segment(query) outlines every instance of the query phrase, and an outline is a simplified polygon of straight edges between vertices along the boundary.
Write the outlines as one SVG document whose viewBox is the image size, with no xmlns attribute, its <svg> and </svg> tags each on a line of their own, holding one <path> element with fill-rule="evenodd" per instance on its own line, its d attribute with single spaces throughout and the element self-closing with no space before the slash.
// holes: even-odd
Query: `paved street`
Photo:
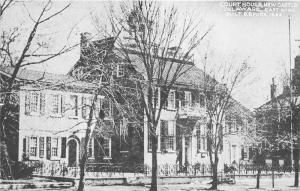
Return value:
<svg viewBox="0 0 300 191">
<path fill-rule="evenodd" d="M 290 187 L 293 185 L 293 178 L 276 178 L 275 181 L 275 189 L 272 188 L 272 183 L 271 179 L 265 179 L 261 180 L 261 189 L 254 189 L 256 180 L 252 179 L 237 180 L 237 183 L 233 185 L 225 184 L 219 185 L 219 190 L 226 191 L 249 191 L 247 190 L 256 191 L 264 191 L 268 190 L 279 191 L 300 190 L 300 186 L 299 188 Z M 210 185 L 206 183 L 198 183 L 196 182 L 192 184 L 169 185 L 159 185 L 159 191 L 196 191 L 207 190 Z M 145 186 L 86 186 L 86 191 L 99 191 L 97 190 L 106 191 L 114 191 L 118 190 L 125 191 L 145 191 L 149 190 L 149 185 Z M 71 191 L 75 191 L 77 188 L 71 188 L 69 189 L 42 189 L 45 190 L 56 190 Z M 29 191 L 30 189 L 26 190 Z M 33 189 L 36 190 L 38 189 Z"/>
</svg>

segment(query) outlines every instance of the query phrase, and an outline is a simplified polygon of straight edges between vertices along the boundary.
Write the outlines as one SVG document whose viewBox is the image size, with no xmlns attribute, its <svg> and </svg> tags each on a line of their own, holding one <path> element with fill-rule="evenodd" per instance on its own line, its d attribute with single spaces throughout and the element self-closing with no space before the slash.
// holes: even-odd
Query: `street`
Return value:
<svg viewBox="0 0 300 191">
<path fill-rule="evenodd" d="M 218 186 L 219 190 L 226 191 L 246 191 L 250 190 L 253 191 L 274 190 L 279 191 L 300 190 L 300 188 L 291 187 L 293 184 L 293 178 L 279 178 L 275 179 L 275 186 L 276 187 L 272 188 L 272 181 L 269 177 L 264 179 L 262 179 L 260 183 L 261 187 L 260 189 L 255 189 L 256 181 L 255 179 L 245 179 L 237 180 L 236 184 L 222 184 Z M 198 183 L 196 182 L 191 184 L 182 184 L 162 185 L 158 185 L 158 191 L 197 191 L 206 190 L 211 186 L 207 183 Z M 114 191 L 118 190 L 127 191 L 146 191 L 150 189 L 150 185 L 142 186 L 96 186 L 86 185 L 85 190 L 88 191 L 96 191 L 100 190 L 103 191 Z M 62 189 L 26 189 L 26 191 L 48 190 L 57 190 L 70 191 L 74 191 L 77 189 L 76 188 Z"/>
</svg>

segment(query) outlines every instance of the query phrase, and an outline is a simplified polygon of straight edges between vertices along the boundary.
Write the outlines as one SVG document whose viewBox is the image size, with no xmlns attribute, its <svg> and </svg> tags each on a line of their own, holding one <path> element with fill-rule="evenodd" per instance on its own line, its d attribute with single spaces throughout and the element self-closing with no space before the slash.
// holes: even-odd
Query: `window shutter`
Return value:
<svg viewBox="0 0 300 191">
<path fill-rule="evenodd" d="M 87 107 L 86 104 L 86 98 L 84 97 L 82 97 L 82 116 L 85 120 L 86 118 L 86 110 L 87 112 L 86 107 Z"/>
<path fill-rule="evenodd" d="M 80 158 L 81 160 L 83 156 L 83 151 L 87 148 L 84 148 L 85 142 L 85 137 L 82 137 L 80 143 L 80 152 L 79 150 L 80 156 L 79 154 Z M 87 153 L 88 155 L 88 151 L 86 151 Z"/>
<path fill-rule="evenodd" d="M 23 138 L 23 155 L 26 155 L 27 153 L 27 146 L 26 142 L 27 144 L 26 138 L 27 137 Z"/>
<path fill-rule="evenodd" d="M 244 147 L 242 145 L 241 152 L 241 160 L 244 160 Z"/>
<path fill-rule="evenodd" d="M 47 137 L 46 140 L 46 157 L 49 161 L 51 158 L 51 137 Z"/>
<path fill-rule="evenodd" d="M 252 159 L 254 155 L 254 153 L 251 147 L 249 149 L 249 159 Z"/>
<path fill-rule="evenodd" d="M 160 135 L 161 133 L 161 150 L 165 150 L 166 148 L 166 137 L 168 134 L 168 130 L 167 121 L 161 120 L 160 133 L 161 131 Z"/>
<path fill-rule="evenodd" d="M 40 93 L 40 114 L 43 115 L 45 114 L 45 93 Z"/>
<path fill-rule="evenodd" d="M 66 158 L 66 137 L 62 137 L 61 140 L 61 158 Z"/>
<path fill-rule="evenodd" d="M 65 111 L 65 96 L 63 95 L 61 95 L 61 114 L 64 115 Z"/>
<path fill-rule="evenodd" d="M 30 94 L 31 93 L 27 92 L 25 94 L 25 115 L 30 115 Z"/>
<path fill-rule="evenodd" d="M 30 152 L 29 154 L 30 141 L 30 137 L 26 137 L 26 154 L 28 154 L 29 156 Z"/>
</svg>

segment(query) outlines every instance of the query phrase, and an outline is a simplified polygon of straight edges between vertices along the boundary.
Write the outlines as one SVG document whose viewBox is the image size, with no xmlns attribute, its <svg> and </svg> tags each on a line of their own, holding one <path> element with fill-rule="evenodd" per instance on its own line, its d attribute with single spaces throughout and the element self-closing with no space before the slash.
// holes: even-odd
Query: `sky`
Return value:
<svg viewBox="0 0 300 191">
<path fill-rule="evenodd" d="M 243 104 L 251 109 L 258 107 L 270 98 L 270 86 L 272 77 L 275 77 L 275 82 L 280 84 L 280 76 L 285 70 L 289 70 L 289 48 L 288 15 L 290 15 L 291 23 L 292 67 L 294 58 L 300 51 L 298 47 L 300 43 L 294 40 L 300 39 L 300 1 L 294 1 L 296 8 L 289 11 L 285 11 L 282 15 L 276 16 L 229 16 L 227 11 L 231 6 L 224 4 L 224 1 L 162 1 L 162 6 L 174 5 L 181 14 L 187 14 L 193 18 L 203 20 L 203 31 L 208 26 L 213 25 L 213 28 L 205 40 L 195 52 L 196 56 L 195 64 L 200 67 L 204 53 L 208 53 L 210 63 L 221 63 L 227 60 L 235 60 L 237 64 L 246 59 L 252 67 L 251 73 L 237 89 L 234 93 L 234 97 Z M 63 13 L 58 16 L 50 23 L 42 26 L 39 30 L 41 34 L 49 33 L 53 35 L 47 40 L 52 42 L 53 46 L 63 46 L 64 43 L 73 44 L 79 43 L 80 37 L 80 33 L 87 32 L 96 33 L 95 26 L 91 15 L 97 16 L 101 22 L 107 23 L 107 7 L 111 4 L 107 1 L 71 1 L 71 6 Z M 41 7 L 39 3 L 30 1 L 25 1 L 25 5 L 28 11 L 24 10 L 24 5 L 12 9 L 5 18 L 7 26 L 22 22 L 22 26 L 30 26 L 31 21 L 28 18 L 28 12 L 33 17 L 37 15 Z M 48 72 L 61 73 L 67 73 L 79 58 L 79 47 L 76 47 L 73 51 L 41 66 L 35 66 L 34 69 L 45 70 Z M 53 3 L 53 10 L 59 9 L 69 2 L 60 0 Z M 117 6 L 119 2 L 114 0 L 112 4 Z M 263 3 L 267 1 L 256 1 Z M 182 22 L 179 18 L 177 22 Z M 26 35 L 26 29 L 23 34 Z M 281 8 L 286 5 L 282 4 Z"/>
</svg>

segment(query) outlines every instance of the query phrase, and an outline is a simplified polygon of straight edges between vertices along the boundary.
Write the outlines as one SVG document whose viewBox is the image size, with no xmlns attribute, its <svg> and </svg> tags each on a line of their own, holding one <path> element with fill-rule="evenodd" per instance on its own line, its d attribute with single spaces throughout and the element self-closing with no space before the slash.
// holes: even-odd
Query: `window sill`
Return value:
<svg viewBox="0 0 300 191">
<path fill-rule="evenodd" d="M 113 158 L 109 157 L 103 157 L 103 160 L 111 160 Z"/>
<path fill-rule="evenodd" d="M 49 159 L 55 161 L 57 160 L 60 160 L 60 158 L 56 156 L 53 156 Z"/>
<path fill-rule="evenodd" d="M 30 113 L 29 116 L 38 116 L 38 117 L 42 115 L 39 113 Z"/>
<path fill-rule="evenodd" d="M 29 156 L 29 160 L 39 160 L 41 159 L 37 156 Z"/>
<path fill-rule="evenodd" d="M 88 159 L 93 160 L 96 158 L 93 156 L 92 157 L 88 157 Z"/>
<path fill-rule="evenodd" d="M 51 114 L 50 117 L 55 118 L 62 118 L 62 115 L 60 114 Z"/>
<path fill-rule="evenodd" d="M 78 119 L 80 117 L 76 116 L 69 116 L 69 119 Z"/>
</svg>

